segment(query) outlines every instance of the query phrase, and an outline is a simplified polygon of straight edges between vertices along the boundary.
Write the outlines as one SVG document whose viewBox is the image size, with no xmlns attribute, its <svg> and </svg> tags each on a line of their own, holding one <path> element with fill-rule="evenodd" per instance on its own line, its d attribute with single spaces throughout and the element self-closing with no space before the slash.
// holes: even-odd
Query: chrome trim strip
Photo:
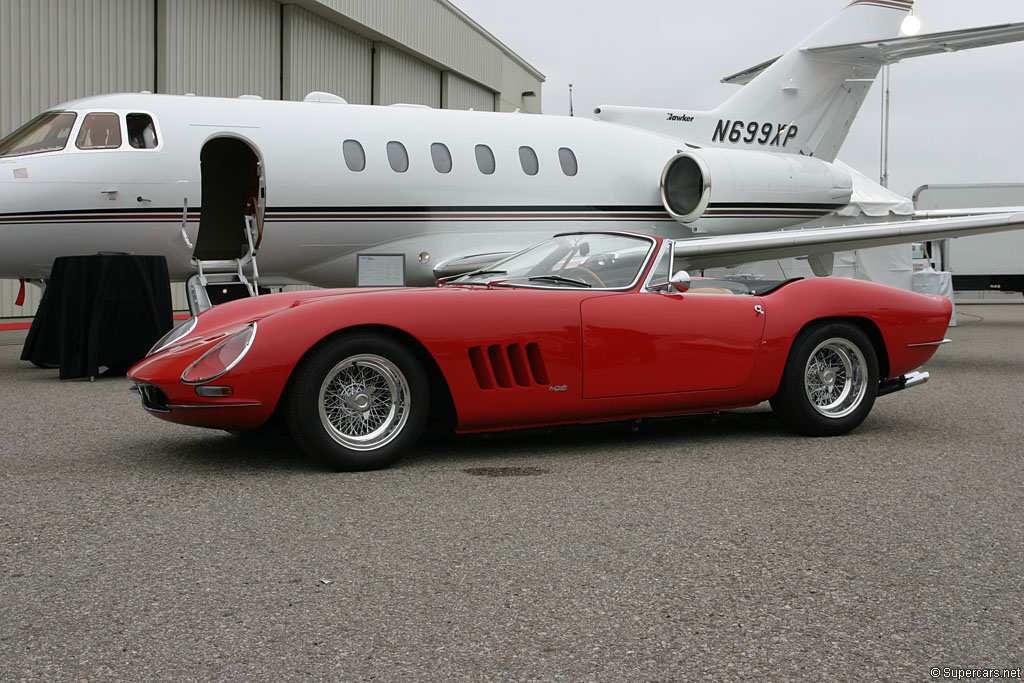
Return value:
<svg viewBox="0 0 1024 683">
<path fill-rule="evenodd" d="M 250 403 L 214 404 L 170 404 L 169 406 L 171 410 L 178 409 L 194 409 L 217 408 L 234 408 L 257 407 L 263 405 L 261 402 L 252 402 Z"/>
<path fill-rule="evenodd" d="M 158 340 L 145 356 L 148 357 L 166 349 L 188 337 L 194 331 L 198 321 L 197 317 L 193 316 L 190 319 L 178 326 L 174 327 Z M 179 333 L 174 336 L 171 336 L 175 333 Z"/>
<path fill-rule="evenodd" d="M 932 346 L 940 346 L 951 342 L 953 341 L 947 338 L 940 341 L 937 341 L 921 343 L 907 344 L 907 348 L 925 347 Z"/>
</svg>

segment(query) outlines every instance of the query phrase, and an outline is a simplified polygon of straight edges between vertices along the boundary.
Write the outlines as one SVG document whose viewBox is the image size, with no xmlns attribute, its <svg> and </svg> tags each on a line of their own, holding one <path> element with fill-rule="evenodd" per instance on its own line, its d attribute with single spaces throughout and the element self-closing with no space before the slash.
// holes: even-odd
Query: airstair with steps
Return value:
<svg viewBox="0 0 1024 683">
<path fill-rule="evenodd" d="M 193 256 L 189 262 L 198 271 L 187 280 L 186 291 L 190 314 L 194 316 L 217 304 L 225 301 L 259 295 L 259 271 L 256 257 L 262 237 L 262 223 L 255 214 L 247 213 L 244 217 L 244 235 L 243 252 L 238 258 L 204 259 Z"/>
</svg>

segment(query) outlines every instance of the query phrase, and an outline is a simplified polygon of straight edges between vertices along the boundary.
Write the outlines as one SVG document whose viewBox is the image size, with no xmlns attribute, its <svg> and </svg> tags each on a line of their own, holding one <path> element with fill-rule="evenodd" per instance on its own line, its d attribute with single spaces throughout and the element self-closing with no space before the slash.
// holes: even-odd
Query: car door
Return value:
<svg viewBox="0 0 1024 683">
<path fill-rule="evenodd" d="M 599 398 L 734 388 L 742 385 L 750 374 L 762 341 L 765 316 L 763 299 L 741 294 L 665 293 L 647 291 L 625 293 L 589 299 L 581 304 L 583 344 L 583 398 Z"/>
</svg>

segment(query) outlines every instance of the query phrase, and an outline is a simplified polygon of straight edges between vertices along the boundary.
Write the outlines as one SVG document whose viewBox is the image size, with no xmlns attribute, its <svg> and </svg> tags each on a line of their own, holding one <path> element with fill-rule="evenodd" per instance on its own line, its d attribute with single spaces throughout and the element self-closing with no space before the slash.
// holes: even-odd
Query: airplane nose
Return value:
<svg viewBox="0 0 1024 683">
<path fill-rule="evenodd" d="M 9 262 L 13 255 L 13 245 L 9 242 L 8 215 L 10 213 L 11 197 L 10 181 L 13 175 L 12 163 L 0 162 L 0 277 L 7 278 L 13 276 L 9 274 Z"/>
<path fill-rule="evenodd" d="M 15 159 L 0 159 L 0 278 L 9 279 L 16 279 L 24 277 L 38 277 L 42 273 L 32 273 L 25 260 L 27 245 L 25 240 L 31 236 L 30 226 L 25 223 L 26 210 L 22 205 L 28 193 L 28 172 L 27 165 Z"/>
</svg>

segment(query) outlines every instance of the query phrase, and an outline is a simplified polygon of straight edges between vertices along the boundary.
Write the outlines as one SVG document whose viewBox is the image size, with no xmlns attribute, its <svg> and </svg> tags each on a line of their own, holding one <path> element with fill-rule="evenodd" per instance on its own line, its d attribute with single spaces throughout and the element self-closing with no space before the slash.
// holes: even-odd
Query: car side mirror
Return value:
<svg viewBox="0 0 1024 683">
<path fill-rule="evenodd" d="M 689 273 L 684 270 L 679 270 L 669 279 L 669 284 L 672 289 L 679 293 L 683 293 L 689 290 L 691 286 L 691 279 Z"/>
</svg>

